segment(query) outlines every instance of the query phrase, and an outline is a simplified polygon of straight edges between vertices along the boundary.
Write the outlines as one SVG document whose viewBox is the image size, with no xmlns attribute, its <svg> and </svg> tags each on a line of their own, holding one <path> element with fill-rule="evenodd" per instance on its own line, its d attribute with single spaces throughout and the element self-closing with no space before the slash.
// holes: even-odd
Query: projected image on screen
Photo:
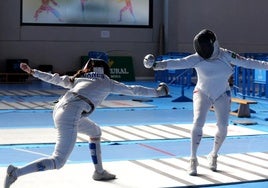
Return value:
<svg viewBox="0 0 268 188">
<path fill-rule="evenodd" d="M 36 24 L 40 25 L 44 24 L 69 25 L 90 25 L 133 26 L 143 26 L 147 27 L 151 26 L 151 16 L 152 0 L 21 0 L 21 24 Z"/>
</svg>

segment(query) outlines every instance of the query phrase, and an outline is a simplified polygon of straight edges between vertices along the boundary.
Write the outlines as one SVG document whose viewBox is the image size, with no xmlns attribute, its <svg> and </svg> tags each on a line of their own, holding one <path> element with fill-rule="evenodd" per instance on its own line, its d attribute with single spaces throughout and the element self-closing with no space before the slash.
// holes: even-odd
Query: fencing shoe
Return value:
<svg viewBox="0 0 268 188">
<path fill-rule="evenodd" d="M 209 169 L 215 172 L 217 171 L 217 159 L 218 155 L 214 156 L 210 153 L 207 157 L 207 158 L 209 165 Z"/>
<path fill-rule="evenodd" d="M 190 166 L 189 167 L 188 172 L 190 176 L 197 176 L 197 170 L 198 162 L 196 158 L 191 158 L 189 162 L 190 162 Z"/>
<path fill-rule="evenodd" d="M 9 165 L 7 169 L 7 172 L 6 177 L 4 183 L 4 188 L 9 188 L 11 184 L 15 182 L 17 179 L 17 174 L 16 176 L 15 172 L 17 168 L 11 165 Z"/>
<path fill-rule="evenodd" d="M 97 173 L 99 172 L 95 171 L 92 177 L 94 180 L 99 181 L 106 181 L 111 180 L 116 178 L 116 175 L 110 173 L 105 170 L 101 173 Z"/>
</svg>

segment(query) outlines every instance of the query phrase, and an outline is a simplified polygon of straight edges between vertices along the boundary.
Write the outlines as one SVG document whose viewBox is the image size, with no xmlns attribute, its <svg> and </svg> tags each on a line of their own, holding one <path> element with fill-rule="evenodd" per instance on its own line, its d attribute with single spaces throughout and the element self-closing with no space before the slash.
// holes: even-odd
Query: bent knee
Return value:
<svg viewBox="0 0 268 188">
<path fill-rule="evenodd" d="M 66 164 L 67 160 L 68 159 L 64 159 L 57 156 L 55 156 L 53 157 L 55 169 L 60 169 L 61 168 Z"/>
<path fill-rule="evenodd" d="M 98 126 L 96 126 L 94 132 L 89 136 L 92 138 L 100 138 L 102 134 L 101 128 Z"/>
</svg>

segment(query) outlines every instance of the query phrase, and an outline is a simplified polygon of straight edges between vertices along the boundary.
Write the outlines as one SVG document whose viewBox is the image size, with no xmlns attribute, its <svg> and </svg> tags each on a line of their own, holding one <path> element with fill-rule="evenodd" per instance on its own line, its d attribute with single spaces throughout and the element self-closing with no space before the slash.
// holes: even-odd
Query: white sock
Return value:
<svg viewBox="0 0 268 188">
<path fill-rule="evenodd" d="M 55 169 L 55 164 L 53 159 L 43 158 L 44 159 L 39 159 L 28 164 L 22 167 L 17 169 L 16 173 L 18 177 L 24 175 L 35 172 L 50 170 Z"/>
<path fill-rule="evenodd" d="M 218 128 L 218 130 L 216 134 L 214 139 L 214 143 L 212 153 L 211 151 L 212 156 L 217 156 L 218 152 L 222 145 L 222 143 L 223 143 L 225 139 L 227 134 L 227 130 L 228 126 L 220 126 L 222 127 Z"/>
<path fill-rule="evenodd" d="M 90 144 L 89 142 L 89 147 L 91 154 L 92 161 L 94 165 L 96 171 L 100 173 L 101 173 L 105 170 L 103 170 L 102 162 L 101 151 L 100 140 L 91 140 Z"/>
<path fill-rule="evenodd" d="M 191 133 L 191 155 L 190 157 L 195 159 L 196 157 L 197 159 L 197 150 L 201 140 L 203 132 L 202 129 L 202 127 L 200 126 L 195 125 L 192 130 Z"/>
</svg>

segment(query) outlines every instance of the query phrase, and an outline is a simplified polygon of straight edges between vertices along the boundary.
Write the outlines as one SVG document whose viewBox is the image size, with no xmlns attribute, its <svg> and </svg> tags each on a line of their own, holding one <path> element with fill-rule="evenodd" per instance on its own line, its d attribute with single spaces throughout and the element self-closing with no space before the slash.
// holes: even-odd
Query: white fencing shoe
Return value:
<svg viewBox="0 0 268 188">
<path fill-rule="evenodd" d="M 197 158 L 193 158 L 189 160 L 190 164 L 188 171 L 188 174 L 192 176 L 197 176 L 197 169 L 198 163 Z"/>
<path fill-rule="evenodd" d="M 214 156 L 211 154 L 210 153 L 207 157 L 208 162 L 209 166 L 209 169 L 215 172 L 217 171 L 217 159 L 218 155 Z"/>
<path fill-rule="evenodd" d="M 99 181 L 106 181 L 111 180 L 116 178 L 116 175 L 110 173 L 105 170 L 101 173 L 97 173 L 99 172 L 95 171 L 92 177 L 94 180 Z"/>
</svg>

